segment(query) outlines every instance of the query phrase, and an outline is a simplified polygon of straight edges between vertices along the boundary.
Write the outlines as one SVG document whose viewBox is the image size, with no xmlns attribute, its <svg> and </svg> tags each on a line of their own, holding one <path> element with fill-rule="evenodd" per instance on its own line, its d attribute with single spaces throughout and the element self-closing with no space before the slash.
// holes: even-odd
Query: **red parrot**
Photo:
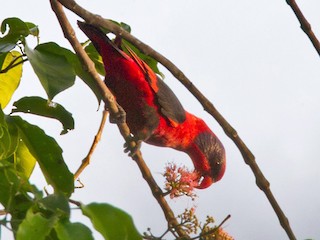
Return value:
<svg viewBox="0 0 320 240">
<path fill-rule="evenodd" d="M 200 175 L 197 188 L 203 189 L 208 187 L 213 183 L 221 179 L 225 172 L 226 160 L 224 147 L 220 141 L 203 120 L 184 110 L 181 104 L 171 89 L 166 85 L 162 79 L 157 76 L 149 66 L 145 63 L 131 50 L 127 48 L 129 55 L 120 49 L 122 48 L 114 43 L 98 28 L 90 24 L 78 21 L 79 28 L 86 34 L 102 57 L 106 74 L 105 79 L 105 83 L 115 96 L 117 101 L 126 113 L 126 121 L 135 139 L 150 144 L 162 147 L 169 147 L 187 153 L 190 157 L 198 174 Z"/>
</svg>

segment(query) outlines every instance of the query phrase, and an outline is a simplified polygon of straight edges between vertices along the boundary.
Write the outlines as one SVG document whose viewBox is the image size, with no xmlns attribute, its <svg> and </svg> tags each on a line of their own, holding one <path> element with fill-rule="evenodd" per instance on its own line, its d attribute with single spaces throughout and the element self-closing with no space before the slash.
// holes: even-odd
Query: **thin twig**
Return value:
<svg viewBox="0 0 320 240">
<path fill-rule="evenodd" d="M 77 181 L 79 185 L 74 187 L 76 188 L 80 189 L 78 188 L 84 188 L 85 185 L 83 184 L 79 178 L 75 181 Z M 75 178 L 74 177 L 74 179 L 75 179 Z"/>
<path fill-rule="evenodd" d="M 87 155 L 82 161 L 82 163 L 74 175 L 74 179 L 76 180 L 82 172 L 90 163 L 91 157 L 101 138 L 101 137 L 105 124 L 108 115 L 108 111 L 104 110 L 102 116 L 101 122 L 97 133 L 94 138 L 93 142 L 89 151 Z"/>
<path fill-rule="evenodd" d="M 297 18 L 300 23 L 300 26 L 301 28 L 309 38 L 317 52 L 320 56 L 320 43 L 313 31 L 311 25 L 304 16 L 302 12 L 297 4 L 295 0 L 286 0 L 287 3 L 291 8 L 295 14 Z"/>
<path fill-rule="evenodd" d="M 50 0 L 51 6 L 57 17 L 65 36 L 69 41 L 79 58 L 82 62 L 84 67 L 86 67 L 89 74 L 91 74 L 99 88 L 102 94 L 102 98 L 111 114 L 117 115 L 119 112 L 116 102 L 113 96 L 109 90 L 100 78 L 98 74 L 95 69 L 94 64 L 85 52 L 82 46 L 76 37 L 75 33 L 64 12 L 60 3 L 56 0 Z M 185 231 L 180 227 L 176 218 L 175 217 L 173 212 L 163 196 L 162 191 L 155 181 L 149 169 L 143 159 L 140 151 L 137 151 L 133 158 L 136 162 L 144 178 L 148 184 L 151 190 L 154 197 L 155 197 L 162 209 L 169 225 L 173 227 L 177 232 L 181 238 L 187 239 L 189 238 Z M 130 131 L 126 123 L 119 123 L 118 127 L 124 139 L 128 139 L 130 135 Z M 135 142 L 131 142 L 131 147 L 134 147 Z"/>
<path fill-rule="evenodd" d="M 229 138 L 233 141 L 240 151 L 246 164 L 250 166 L 255 177 L 257 186 L 263 191 L 273 208 L 279 220 L 280 224 L 286 232 L 289 238 L 293 240 L 296 238 L 291 228 L 288 220 L 270 189 L 270 185 L 256 162 L 253 154 L 239 136 L 237 132 L 219 112 L 214 106 L 185 75 L 183 72 L 168 59 L 126 31 L 116 24 L 109 20 L 105 19 L 98 15 L 93 14 L 80 6 L 73 0 L 59 0 L 65 7 L 69 9 L 89 23 L 106 28 L 115 34 L 121 36 L 136 46 L 139 50 L 152 57 L 159 62 L 165 67 L 189 90 L 202 105 L 207 112 L 212 115 L 221 126 Z"/>
<path fill-rule="evenodd" d="M 73 204 L 79 207 L 81 207 L 81 202 L 75 200 L 69 199 L 68 201 Z"/>
</svg>

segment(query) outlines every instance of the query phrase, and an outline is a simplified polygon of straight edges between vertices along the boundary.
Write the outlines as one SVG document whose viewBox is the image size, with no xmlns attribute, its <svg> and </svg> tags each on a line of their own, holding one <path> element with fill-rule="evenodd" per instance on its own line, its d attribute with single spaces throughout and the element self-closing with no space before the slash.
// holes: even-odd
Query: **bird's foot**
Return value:
<svg viewBox="0 0 320 240">
<path fill-rule="evenodd" d="M 129 136 L 128 136 L 124 145 L 124 152 L 127 153 L 129 152 L 128 156 L 132 157 L 137 154 L 138 151 L 140 150 L 141 144 L 142 141 L 138 139 L 131 135 Z"/>
<path fill-rule="evenodd" d="M 126 113 L 124 109 L 118 104 L 117 103 L 118 109 L 119 110 L 117 114 L 111 114 L 110 112 L 110 116 L 109 119 L 110 123 L 116 123 L 114 124 L 125 123 L 126 121 Z"/>
</svg>

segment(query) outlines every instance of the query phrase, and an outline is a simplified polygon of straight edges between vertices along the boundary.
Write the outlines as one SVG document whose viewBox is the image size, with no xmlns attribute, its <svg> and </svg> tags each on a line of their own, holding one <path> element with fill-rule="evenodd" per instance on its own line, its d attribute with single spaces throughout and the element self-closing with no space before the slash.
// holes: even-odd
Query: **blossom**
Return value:
<svg viewBox="0 0 320 240">
<path fill-rule="evenodd" d="M 199 186 L 199 178 L 200 178 L 198 173 L 194 171 L 190 171 L 184 166 L 178 167 L 173 163 L 168 163 L 166 167 L 165 166 L 165 171 L 163 175 L 166 178 L 165 189 L 170 194 L 170 198 L 174 198 L 179 197 L 185 195 L 191 197 L 193 200 L 196 196 L 197 195 L 193 192 L 195 187 Z"/>
</svg>

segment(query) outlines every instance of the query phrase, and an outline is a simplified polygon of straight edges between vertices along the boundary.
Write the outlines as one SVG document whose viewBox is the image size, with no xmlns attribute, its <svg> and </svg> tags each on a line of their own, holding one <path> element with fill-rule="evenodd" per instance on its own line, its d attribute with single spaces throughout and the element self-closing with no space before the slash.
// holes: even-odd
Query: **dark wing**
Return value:
<svg viewBox="0 0 320 240">
<path fill-rule="evenodd" d="M 156 93 L 157 98 L 158 102 L 161 107 L 161 111 L 170 121 L 174 121 L 176 123 L 181 123 L 185 121 L 186 117 L 186 113 L 183 107 L 178 99 L 171 89 L 166 85 L 164 81 L 157 76 L 157 80 L 158 90 Z"/>
<path fill-rule="evenodd" d="M 124 45 L 133 59 L 144 73 L 149 84 L 153 90 L 157 98 L 158 103 L 160 107 L 161 112 L 170 122 L 174 126 L 185 121 L 186 117 L 186 113 L 183 107 L 178 99 L 171 89 L 165 84 L 163 80 L 154 73 L 151 68 L 136 55 L 128 46 Z"/>
</svg>

